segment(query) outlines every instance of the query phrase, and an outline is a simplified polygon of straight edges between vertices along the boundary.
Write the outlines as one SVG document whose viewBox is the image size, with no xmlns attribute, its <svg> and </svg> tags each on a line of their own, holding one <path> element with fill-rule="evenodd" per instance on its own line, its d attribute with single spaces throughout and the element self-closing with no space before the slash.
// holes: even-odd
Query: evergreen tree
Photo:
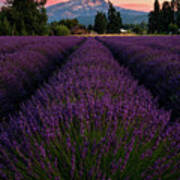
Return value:
<svg viewBox="0 0 180 180">
<path fill-rule="evenodd" d="M 158 0 L 155 0 L 154 6 L 154 10 L 156 14 L 159 14 L 160 12 L 160 5 Z"/>
<path fill-rule="evenodd" d="M 172 0 L 171 3 L 167 1 L 164 2 L 162 6 L 162 9 L 160 9 L 160 6 L 158 0 L 155 0 L 154 7 L 154 11 L 151 11 L 149 15 L 148 31 L 149 33 L 153 33 L 158 32 L 156 33 L 164 32 L 168 33 L 170 28 L 171 30 L 173 26 L 173 25 L 175 22 L 175 8 L 179 7 L 178 6 L 177 3 L 178 5 L 177 1 L 180 1 L 180 0 Z M 180 16 L 179 17 L 180 19 Z"/>
<path fill-rule="evenodd" d="M 122 19 L 120 13 L 121 12 L 117 12 L 116 20 L 117 26 L 118 32 L 122 26 Z"/>
<path fill-rule="evenodd" d="M 149 31 L 150 33 L 159 32 L 160 32 L 161 27 L 160 29 L 161 24 L 160 26 L 161 16 L 160 9 L 160 5 L 158 0 L 155 0 L 154 7 L 154 11 L 151 11 L 149 15 L 149 24 L 148 22 Z"/>
<path fill-rule="evenodd" d="M 174 4 L 174 10 L 175 8 L 174 12 L 175 10 L 174 14 L 175 22 L 180 29 L 180 0 L 173 0 Z"/>
<path fill-rule="evenodd" d="M 161 21 L 162 25 L 162 31 L 164 32 L 168 32 L 168 28 L 171 23 L 173 23 L 172 11 L 170 3 L 167 1 L 166 0 L 163 4 L 162 9 L 162 17 Z"/>
<path fill-rule="evenodd" d="M 172 0 L 171 3 L 171 8 L 173 21 L 172 23 L 174 24 L 175 22 L 175 0 Z"/>
<path fill-rule="evenodd" d="M 154 33 L 155 31 L 154 19 L 155 15 L 154 17 L 154 13 L 155 12 L 151 11 L 148 16 L 149 16 L 148 21 L 148 33 Z"/>
<path fill-rule="evenodd" d="M 119 33 L 120 31 L 121 26 L 122 28 L 122 21 L 121 17 L 120 12 L 117 12 L 112 3 L 110 1 L 108 2 L 109 4 L 108 15 L 108 19 L 107 32 L 110 33 Z"/>
<path fill-rule="evenodd" d="M 18 35 L 16 27 L 15 23 L 14 25 L 13 23 L 11 31 L 11 35 L 14 35 L 12 36 L 17 35 Z"/>
<path fill-rule="evenodd" d="M 0 35 L 11 35 L 10 23 L 9 22 L 6 17 L 2 20 L 1 19 L 0 26 Z"/>
<path fill-rule="evenodd" d="M 11 33 L 13 28 L 16 27 L 16 31 L 19 35 L 24 34 L 31 35 L 35 34 L 36 35 L 42 35 L 46 33 L 47 25 L 47 18 L 46 11 L 44 7 L 46 0 L 6 0 L 6 3 L 7 7 L 2 9 L 2 11 L 0 13 L 0 18 L 1 20 L 5 18 L 5 16 L 10 24 Z"/>
<path fill-rule="evenodd" d="M 94 25 L 89 24 L 88 27 L 88 31 L 92 31 L 94 29 L 93 26 Z"/>
<path fill-rule="evenodd" d="M 156 32 L 158 32 L 159 33 L 161 28 L 160 27 L 161 16 L 160 13 L 160 5 L 158 0 L 155 0 L 154 7 L 154 24 L 155 28 L 154 26 Z"/>
<path fill-rule="evenodd" d="M 20 34 L 24 36 L 27 35 L 26 27 L 24 21 L 21 21 L 21 33 Z"/>
<path fill-rule="evenodd" d="M 101 34 L 105 33 L 107 29 L 107 19 L 105 14 L 101 12 L 97 12 L 97 14 L 95 18 L 94 30 L 98 33 Z"/>
<path fill-rule="evenodd" d="M 180 28 L 180 10 L 176 12 L 176 23 L 179 28 Z"/>
</svg>

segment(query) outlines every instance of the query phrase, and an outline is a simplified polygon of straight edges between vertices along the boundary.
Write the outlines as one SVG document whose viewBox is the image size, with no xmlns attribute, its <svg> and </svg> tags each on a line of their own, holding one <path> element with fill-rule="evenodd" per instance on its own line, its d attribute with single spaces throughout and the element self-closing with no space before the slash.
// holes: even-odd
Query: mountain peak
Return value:
<svg viewBox="0 0 180 180">
<path fill-rule="evenodd" d="M 95 6 L 100 5 L 106 3 L 106 1 L 104 0 L 70 0 L 71 3 L 76 3 L 86 5 L 93 6 L 94 5 Z"/>
<path fill-rule="evenodd" d="M 79 22 L 85 25 L 92 24 L 94 23 L 94 19 L 96 14 L 98 10 L 99 11 L 106 13 L 108 12 L 108 4 L 107 0 L 69 0 L 69 1 L 51 6 L 47 7 L 48 21 L 50 22 L 54 21 L 58 21 L 62 19 L 65 19 L 70 18 L 68 19 L 76 18 L 80 21 Z M 147 14 L 148 13 L 131 10 L 121 8 L 117 6 L 114 7 L 119 11 L 120 11 L 122 17 L 123 23 L 141 23 L 142 21 L 147 22 L 148 18 Z"/>
</svg>

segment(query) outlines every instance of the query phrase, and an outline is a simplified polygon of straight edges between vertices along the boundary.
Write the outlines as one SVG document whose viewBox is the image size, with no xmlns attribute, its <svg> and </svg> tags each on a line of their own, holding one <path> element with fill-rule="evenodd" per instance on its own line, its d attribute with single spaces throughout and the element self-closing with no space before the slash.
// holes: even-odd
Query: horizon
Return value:
<svg viewBox="0 0 180 180">
<path fill-rule="evenodd" d="M 149 12 L 154 9 L 153 8 L 154 0 L 111 0 L 111 1 L 113 4 L 122 8 L 134 10 L 140 11 Z M 47 2 L 46 7 L 60 3 L 66 2 L 70 0 L 47 0 Z M 2 6 L 4 1 L 6 0 L 0 0 L 0 6 Z M 160 4 L 165 0 L 159 0 Z M 109 0 L 104 0 L 107 1 Z M 167 0 L 169 1 L 171 0 Z"/>
</svg>

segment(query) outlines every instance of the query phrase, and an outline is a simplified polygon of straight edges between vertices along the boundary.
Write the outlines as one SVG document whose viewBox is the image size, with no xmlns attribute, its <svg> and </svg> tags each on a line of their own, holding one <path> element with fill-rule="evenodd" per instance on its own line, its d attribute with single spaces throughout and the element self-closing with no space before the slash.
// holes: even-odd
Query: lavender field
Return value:
<svg viewBox="0 0 180 180">
<path fill-rule="evenodd" d="M 0 37 L 1 44 L 0 45 L 0 118 L 17 108 L 22 101 L 31 95 L 37 88 L 56 68 L 62 64 L 66 54 L 76 45 L 83 41 L 83 38 L 69 38 L 65 37 L 61 38 L 54 37 L 48 38 L 50 37 L 12 37 L 14 38 Z"/>
<path fill-rule="evenodd" d="M 172 37 L 79 37 L 1 37 L 0 52 L 0 180 L 104 180 L 180 180 L 180 64 L 180 37 L 174 36 Z"/>
<path fill-rule="evenodd" d="M 117 59 L 120 63 L 128 68 L 136 79 L 138 79 L 139 83 L 145 85 L 149 89 L 150 89 L 153 95 L 158 98 L 160 105 L 168 110 L 172 110 L 171 120 L 180 122 L 180 62 L 180 36 L 171 36 L 173 37 L 163 36 L 159 37 L 156 36 L 152 37 L 114 37 L 108 38 L 104 37 L 98 39 L 110 48 Z"/>
</svg>

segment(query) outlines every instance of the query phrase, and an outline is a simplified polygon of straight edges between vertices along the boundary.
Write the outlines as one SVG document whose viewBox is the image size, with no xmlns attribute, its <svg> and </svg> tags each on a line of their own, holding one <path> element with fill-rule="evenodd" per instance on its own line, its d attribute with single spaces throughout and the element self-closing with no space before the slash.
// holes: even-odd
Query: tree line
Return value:
<svg viewBox="0 0 180 180">
<path fill-rule="evenodd" d="M 80 24 L 77 19 L 70 19 L 62 20 L 48 24 L 48 18 L 46 12 L 45 5 L 47 0 L 6 0 L 6 5 L 1 9 L 0 14 L 0 35 L 67 35 L 79 32 L 86 33 L 90 32 L 93 30 L 99 34 L 108 33 L 120 33 L 120 29 L 126 26 L 122 24 L 122 20 L 120 12 L 118 12 L 110 1 L 107 2 L 109 6 L 107 15 L 103 12 L 97 12 L 96 17 L 95 15 L 94 25 L 89 25 L 87 29 L 85 26 Z M 161 7 L 158 0 L 155 0 L 154 5 L 154 10 L 149 13 L 149 19 L 148 23 L 147 28 L 148 33 L 178 33 L 180 28 L 180 0 L 164 1 Z M 127 25 L 127 29 L 131 29 L 134 33 L 141 33 L 146 30 L 146 26 L 139 25 Z"/>
<path fill-rule="evenodd" d="M 120 12 L 117 12 L 113 5 L 109 0 L 109 8 L 107 18 L 105 13 L 101 12 L 97 12 L 94 23 L 94 25 L 89 25 L 87 29 L 85 26 L 80 24 L 77 19 L 67 19 L 54 22 L 48 24 L 48 18 L 46 12 L 45 5 L 47 0 L 6 0 L 5 6 L 3 6 L 0 12 L 0 35 L 67 35 L 80 32 L 89 32 L 93 30 L 99 33 L 119 33 L 122 26 L 122 21 L 121 17 Z"/>
<path fill-rule="evenodd" d="M 171 0 L 170 2 L 168 1 L 164 1 L 161 9 L 160 4 L 158 0 L 155 0 L 154 5 L 154 10 L 149 13 L 148 32 L 151 33 L 174 33 L 174 34 L 178 33 L 178 29 L 180 28 L 180 0 Z"/>
<path fill-rule="evenodd" d="M 122 20 L 120 12 L 117 12 L 115 8 L 111 2 L 109 1 L 108 0 L 109 7 L 108 11 L 108 15 L 106 18 L 106 14 L 102 12 L 97 12 L 96 16 L 95 17 L 94 29 L 97 33 L 101 34 L 106 33 L 120 33 L 120 29 L 122 26 Z"/>
</svg>

